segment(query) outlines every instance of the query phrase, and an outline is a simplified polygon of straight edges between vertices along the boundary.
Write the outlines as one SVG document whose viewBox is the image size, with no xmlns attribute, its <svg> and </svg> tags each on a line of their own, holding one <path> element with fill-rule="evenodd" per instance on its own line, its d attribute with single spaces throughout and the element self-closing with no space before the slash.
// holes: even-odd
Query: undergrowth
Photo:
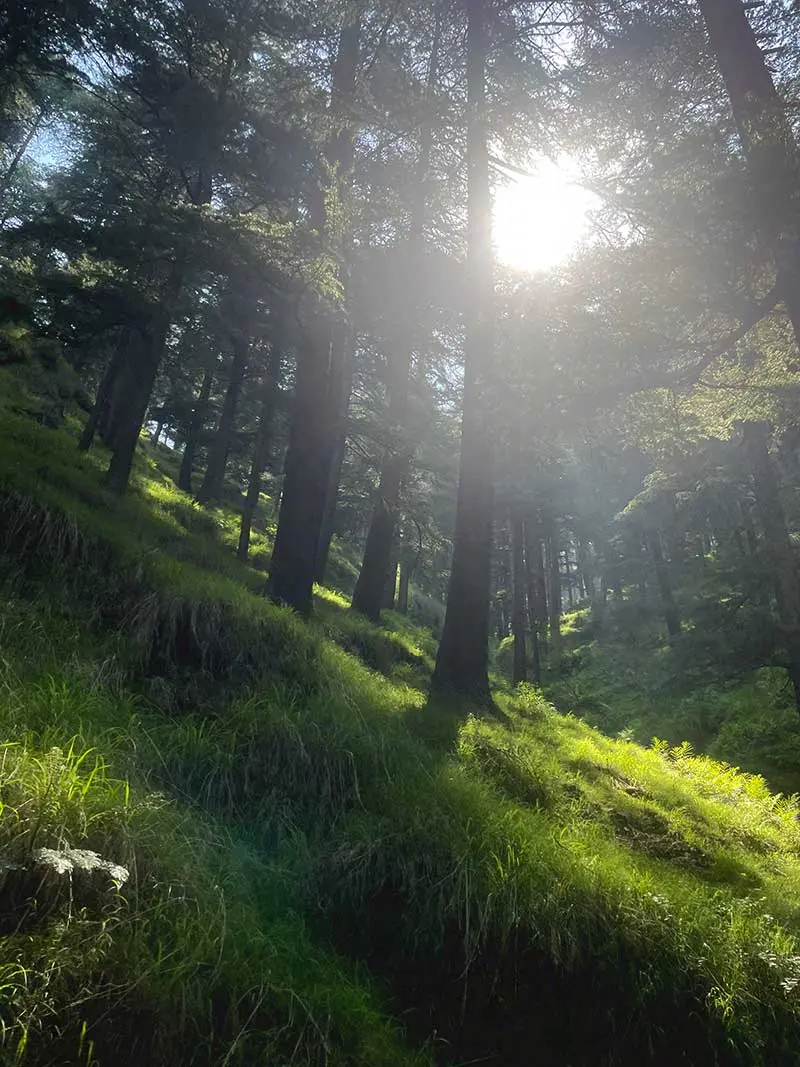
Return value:
<svg viewBox="0 0 800 1067">
<path fill-rule="evenodd" d="M 2 1057 L 19 1064 L 343 1064 L 462 1063 L 573 1065 L 695 1064 L 788 1065 L 798 1063 L 800 816 L 795 801 L 772 794 L 761 780 L 664 741 L 645 748 L 558 713 L 531 687 L 497 697 L 509 724 L 454 714 L 427 701 L 423 684 L 435 650 L 431 637 L 397 615 L 381 630 L 352 615 L 343 596 L 318 589 L 316 619 L 307 624 L 264 601 L 262 573 L 236 563 L 214 512 L 200 512 L 142 457 L 132 498 L 117 502 L 105 496 L 93 458 L 77 458 L 70 436 L 19 422 L 1 459 L 3 599 L 0 614 L 0 778 Z"/>
</svg>

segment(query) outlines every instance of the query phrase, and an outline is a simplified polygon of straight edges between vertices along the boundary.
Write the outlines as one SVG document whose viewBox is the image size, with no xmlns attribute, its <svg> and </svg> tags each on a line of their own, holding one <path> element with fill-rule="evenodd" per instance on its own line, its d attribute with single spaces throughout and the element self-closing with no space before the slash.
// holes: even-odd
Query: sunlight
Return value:
<svg viewBox="0 0 800 1067">
<path fill-rule="evenodd" d="M 498 261 L 509 267 L 535 272 L 549 269 L 564 261 L 590 230 L 590 211 L 599 201 L 595 195 L 579 185 L 570 177 L 570 160 L 560 159 L 558 165 L 544 158 L 532 166 L 532 176 L 509 175 L 509 182 L 495 189 L 493 216 L 493 238 Z"/>
</svg>

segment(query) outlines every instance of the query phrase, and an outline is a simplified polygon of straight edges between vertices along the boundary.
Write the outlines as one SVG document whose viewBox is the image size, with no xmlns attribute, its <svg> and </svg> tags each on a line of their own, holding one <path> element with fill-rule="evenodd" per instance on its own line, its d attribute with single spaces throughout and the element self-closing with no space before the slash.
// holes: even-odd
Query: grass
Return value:
<svg viewBox="0 0 800 1067">
<path fill-rule="evenodd" d="M 694 748 L 753 773 L 762 773 L 776 790 L 791 793 L 800 790 L 800 724 L 785 670 L 765 667 L 727 682 L 700 682 L 684 675 L 683 662 L 667 644 L 663 624 L 659 619 L 643 618 L 632 631 L 620 626 L 612 605 L 607 626 L 598 633 L 592 626 L 589 608 L 565 615 L 566 651 L 564 669 L 546 677 L 546 692 L 560 709 L 573 712 L 613 737 L 623 735 L 646 745 L 657 735 L 676 745 L 688 740 Z M 496 656 L 498 667 L 510 676 L 510 639 L 505 639 Z"/>
<path fill-rule="evenodd" d="M 762 780 L 665 742 L 645 748 L 558 713 L 531 687 L 497 697 L 511 725 L 453 714 L 428 702 L 423 685 L 436 647 L 430 635 L 391 613 L 380 630 L 351 613 L 342 594 L 317 589 L 317 618 L 309 625 L 264 601 L 262 574 L 235 561 L 218 512 L 200 512 L 142 456 L 132 496 L 118 503 L 105 496 L 95 460 L 76 456 L 70 435 L 8 420 L 0 450 L 3 600 L 0 609 L 0 766 L 2 884 L 0 1062 L 37 1064 L 278 1064 L 529 1063 L 532 1048 L 544 1065 L 695 1064 L 788 1065 L 798 1063 L 800 813 L 794 800 L 772 794 Z"/>
</svg>

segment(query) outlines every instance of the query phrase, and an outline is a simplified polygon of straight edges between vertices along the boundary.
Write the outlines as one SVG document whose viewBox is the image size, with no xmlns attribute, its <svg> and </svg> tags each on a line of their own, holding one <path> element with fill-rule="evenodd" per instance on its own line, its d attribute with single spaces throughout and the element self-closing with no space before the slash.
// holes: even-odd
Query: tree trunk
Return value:
<svg viewBox="0 0 800 1067">
<path fill-rule="evenodd" d="M 132 333 L 132 327 L 126 327 L 119 339 L 99 385 L 93 409 L 79 439 L 78 447 L 82 451 L 87 451 L 91 446 L 98 431 L 104 440 L 108 429 L 113 395 L 124 364 Z"/>
<path fill-rule="evenodd" d="M 247 562 L 253 518 L 258 506 L 261 489 L 262 477 L 269 461 L 274 428 L 274 418 L 277 402 L 282 363 L 281 351 L 274 343 L 270 349 L 266 372 L 263 395 L 253 447 L 252 459 L 247 492 L 243 509 L 237 553 L 238 558 L 243 562 Z"/>
<path fill-rule="evenodd" d="M 397 438 L 386 450 L 384 457 L 361 567 L 352 599 L 352 607 L 374 621 L 379 621 L 381 602 L 390 565 L 392 545 L 396 530 L 402 485 L 408 470 L 410 459 L 408 447 L 401 439 L 408 415 L 409 390 L 415 330 L 410 326 L 398 345 L 390 347 L 387 360 L 388 420 L 390 428 Z M 427 204 L 425 181 L 429 170 L 433 128 L 427 118 L 420 127 L 420 147 L 408 239 L 409 263 L 413 266 L 422 248 Z M 437 82 L 441 28 L 441 9 L 437 4 L 433 40 L 426 84 L 426 97 L 429 98 Z M 409 309 L 408 323 L 414 323 L 414 307 Z"/>
<path fill-rule="evenodd" d="M 432 681 L 433 688 L 463 695 L 486 704 L 491 704 L 488 676 L 489 600 L 492 537 L 493 477 L 492 447 L 488 424 L 487 377 L 493 361 L 493 314 L 494 292 L 492 272 L 491 211 L 485 93 L 486 25 L 485 0 L 467 0 L 467 128 L 468 213 L 464 387 L 460 465 L 453 557 L 444 624 Z"/>
<path fill-rule="evenodd" d="M 800 582 L 798 578 L 797 565 L 788 530 L 775 467 L 768 450 L 770 429 L 765 423 L 743 423 L 742 438 L 752 476 L 757 509 L 764 533 L 765 547 L 775 593 L 776 606 L 787 655 L 789 677 L 793 686 L 797 707 L 800 713 Z"/>
<path fill-rule="evenodd" d="M 397 577 L 399 562 L 395 556 L 390 562 L 388 576 L 387 580 L 385 584 L 382 606 L 383 610 L 394 610 L 397 585 Z"/>
<path fill-rule="evenodd" d="M 247 369 L 250 337 L 238 334 L 233 340 L 233 355 L 229 372 L 228 383 L 218 426 L 210 448 L 205 475 L 197 495 L 198 502 L 202 504 L 212 503 L 219 500 L 222 492 L 227 463 L 235 427 L 239 403 Z"/>
<path fill-rule="evenodd" d="M 778 93 L 741 0 L 698 0 L 729 97 L 741 141 L 748 160 L 760 223 L 775 262 L 783 300 L 792 323 L 796 341 L 800 347 L 800 233 L 798 229 L 798 183 L 800 176 L 800 155 L 784 103 Z"/>
<path fill-rule="evenodd" d="M 547 536 L 547 556 L 549 585 L 548 594 L 548 604 L 550 649 L 553 665 L 558 665 L 561 655 L 561 613 L 562 595 L 558 540 L 555 523 L 550 522 Z"/>
<path fill-rule="evenodd" d="M 192 415 L 187 435 L 177 482 L 179 488 L 187 493 L 192 493 L 192 476 L 197 450 L 203 431 L 208 412 L 209 401 L 214 378 L 213 370 L 206 370 Z"/>
<path fill-rule="evenodd" d="M 541 539 L 539 524 L 529 517 L 525 522 L 524 532 L 525 542 L 525 558 L 528 610 L 532 642 L 532 681 L 538 685 L 541 681 L 542 632 L 547 620 L 547 602 Z"/>
<path fill-rule="evenodd" d="M 646 531 L 645 536 L 646 545 L 652 559 L 661 601 L 663 614 L 670 639 L 675 638 L 680 632 L 681 627 L 680 618 L 674 599 L 668 561 L 664 559 L 660 532 L 651 529 Z"/>
<path fill-rule="evenodd" d="M 335 394 L 334 398 L 335 408 L 332 414 L 335 421 L 333 433 L 335 444 L 329 457 L 324 508 L 316 555 L 315 580 L 320 584 L 324 583 L 331 543 L 335 530 L 336 509 L 347 440 L 347 416 L 352 386 L 355 351 L 355 337 L 347 324 L 341 323 L 334 333 L 330 366 L 331 384 Z"/>
<path fill-rule="evenodd" d="M 115 420 L 114 437 L 114 450 L 106 478 L 108 487 L 113 491 L 121 494 L 127 488 L 137 445 L 164 350 L 168 325 L 164 317 L 153 318 L 145 327 L 135 331 L 134 343 L 127 348 L 127 358 L 119 376 L 117 393 L 125 397 L 126 403 L 118 408 Z"/>
<path fill-rule="evenodd" d="M 313 583 L 319 560 L 323 522 L 330 491 L 331 460 L 336 447 L 342 389 L 343 349 L 339 343 L 340 355 L 337 359 L 337 341 L 345 336 L 345 324 L 335 322 L 331 310 L 318 303 L 308 313 L 307 337 L 297 353 L 294 403 L 285 466 L 278 523 L 267 589 L 268 596 L 306 614 L 311 611 Z M 353 159 L 353 111 L 359 51 L 360 27 L 358 19 L 342 28 L 333 73 L 330 112 L 337 126 L 326 147 L 327 160 L 342 193 Z M 328 218 L 323 195 L 309 205 L 312 221 L 321 233 L 327 231 L 329 240 L 337 236 L 344 245 L 343 235 L 335 233 L 335 218 Z"/>
<path fill-rule="evenodd" d="M 404 615 L 408 613 L 410 577 L 410 565 L 405 561 L 401 561 L 398 586 L 397 607 L 397 611 Z"/>
<path fill-rule="evenodd" d="M 514 513 L 511 519 L 512 594 L 512 630 L 514 639 L 512 680 L 514 684 L 526 681 L 527 675 L 525 632 L 525 570 L 523 521 L 521 513 Z"/>
</svg>

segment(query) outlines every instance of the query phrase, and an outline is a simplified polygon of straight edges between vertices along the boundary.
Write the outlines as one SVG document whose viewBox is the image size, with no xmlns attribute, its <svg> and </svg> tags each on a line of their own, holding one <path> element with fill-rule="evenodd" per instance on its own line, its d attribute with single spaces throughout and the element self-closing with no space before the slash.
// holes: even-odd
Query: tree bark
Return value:
<svg viewBox="0 0 800 1067">
<path fill-rule="evenodd" d="M 798 228 L 798 191 L 800 187 L 800 155 L 784 103 L 777 90 L 741 0 L 698 0 L 712 46 L 718 61 L 742 144 L 747 157 L 757 201 L 756 205 L 764 237 L 768 240 L 778 275 L 781 296 L 791 320 L 796 340 L 800 347 L 800 232 Z"/>
<path fill-rule="evenodd" d="M 320 584 L 324 583 L 331 543 L 335 530 L 336 509 L 347 442 L 347 417 L 352 386 L 355 351 L 355 337 L 347 324 L 341 323 L 334 334 L 330 369 L 335 407 L 333 414 L 335 425 L 333 433 L 335 443 L 331 454 L 328 458 L 328 468 L 324 509 L 316 555 L 315 580 Z"/>
<path fill-rule="evenodd" d="M 559 663 L 561 655 L 561 614 L 562 594 L 558 539 L 555 523 L 551 521 L 547 533 L 547 555 L 549 588 L 548 595 L 549 633 L 551 658 L 554 665 Z"/>
<path fill-rule="evenodd" d="M 527 680 L 526 644 L 525 639 L 525 567 L 523 519 L 521 513 L 513 513 L 511 520 L 512 593 L 512 630 L 514 639 L 512 680 L 515 685 Z"/>
<path fill-rule="evenodd" d="M 547 620 L 547 602 L 542 551 L 541 535 L 538 522 L 529 517 L 525 522 L 524 532 L 525 542 L 525 558 L 527 593 L 532 649 L 532 681 L 538 685 L 541 681 L 542 632 Z"/>
<path fill-rule="evenodd" d="M 493 492 L 493 458 L 488 416 L 487 380 L 494 349 L 493 311 L 494 297 L 491 232 L 491 204 L 487 134 L 485 80 L 487 33 L 485 0 L 467 0 L 467 200 L 468 228 L 467 239 L 464 389 L 460 464 L 453 557 L 444 624 L 432 680 L 434 690 L 447 691 L 491 705 L 488 675 L 489 597 L 491 562 Z"/>
<path fill-rule="evenodd" d="M 397 611 L 404 615 L 408 613 L 410 577 L 410 565 L 405 561 L 401 560 L 400 564 L 399 573 L 397 604 Z"/>
<path fill-rule="evenodd" d="M 187 435 L 177 482 L 179 488 L 187 493 L 192 493 L 192 477 L 196 454 L 207 416 L 210 396 L 214 378 L 213 370 L 205 370 L 199 393 L 193 411 Z"/>
<path fill-rule="evenodd" d="M 308 313 L 305 343 L 297 351 L 295 392 L 276 537 L 272 555 L 267 595 L 304 613 L 311 612 L 313 584 L 317 567 L 333 456 L 340 419 L 342 358 L 337 358 L 337 339 L 342 337 L 347 326 L 341 321 L 336 322 L 332 311 L 318 303 Z M 337 128 L 327 143 L 326 158 L 341 192 L 344 188 L 353 159 L 353 112 L 360 45 L 360 24 L 358 19 L 342 28 L 333 73 L 330 113 Z M 323 196 L 308 206 L 317 229 L 334 237 L 334 220 L 328 217 Z"/>
<path fill-rule="evenodd" d="M 238 335 L 233 338 L 233 353 L 223 405 L 217 429 L 210 447 L 205 475 L 197 495 L 198 502 L 202 504 L 212 503 L 218 501 L 222 493 L 225 474 L 238 411 L 238 407 L 247 370 L 250 338 L 244 335 Z"/>
<path fill-rule="evenodd" d="M 108 487 L 113 491 L 120 494 L 124 492 L 129 482 L 136 448 L 143 425 L 158 370 L 163 356 L 168 324 L 164 316 L 156 316 L 145 326 L 134 331 L 133 343 L 127 348 L 127 357 L 118 379 L 118 393 L 126 399 L 125 405 L 120 405 L 115 418 L 114 439 L 114 449 L 106 478 Z"/>
<path fill-rule="evenodd" d="M 741 425 L 742 438 L 752 476 L 757 509 L 764 535 L 766 552 L 772 579 L 778 616 L 786 649 L 789 675 L 793 687 L 797 708 L 800 713 L 800 584 L 795 557 L 788 530 L 775 467 L 768 449 L 770 430 L 768 424 L 747 422 Z"/>
<path fill-rule="evenodd" d="M 93 409 L 79 439 L 78 447 L 82 451 L 86 451 L 92 446 L 95 435 L 99 432 L 104 440 L 109 427 L 110 413 L 115 387 L 125 362 L 127 349 L 131 336 L 131 327 L 126 327 L 118 340 L 113 353 L 99 385 Z"/>
<path fill-rule="evenodd" d="M 282 363 L 281 351 L 274 343 L 270 349 L 266 371 L 266 378 L 263 388 L 263 395 L 253 447 L 252 459 L 247 492 L 243 509 L 237 553 L 238 558 L 243 562 L 247 561 L 253 520 L 259 501 L 263 474 L 268 464 L 274 432 L 274 421 Z"/>
</svg>

